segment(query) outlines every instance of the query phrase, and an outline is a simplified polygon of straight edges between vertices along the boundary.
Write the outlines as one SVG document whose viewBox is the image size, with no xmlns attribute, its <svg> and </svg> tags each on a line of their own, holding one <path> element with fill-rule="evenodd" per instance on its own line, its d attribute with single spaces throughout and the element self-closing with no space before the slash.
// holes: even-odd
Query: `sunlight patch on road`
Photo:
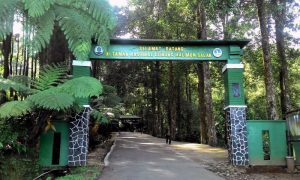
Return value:
<svg viewBox="0 0 300 180">
<path fill-rule="evenodd" d="M 133 137 L 128 136 L 126 137 L 118 137 L 121 139 L 136 139 L 138 137 L 134 137 L 132 136 Z"/>
<path fill-rule="evenodd" d="M 145 145 L 163 145 L 165 143 L 140 143 L 138 144 Z"/>
<path fill-rule="evenodd" d="M 171 158 L 161 158 L 162 160 L 171 161 L 177 161 L 177 159 Z"/>
<path fill-rule="evenodd" d="M 156 145 L 156 143 L 140 143 L 138 144 L 145 145 Z"/>
<path fill-rule="evenodd" d="M 212 147 L 208 145 L 200 144 L 196 144 L 190 143 L 192 144 L 187 144 L 171 145 L 176 148 L 174 149 L 183 150 L 192 150 L 200 153 L 202 153 L 200 152 L 214 155 L 214 157 L 227 157 L 227 154 L 229 152 L 225 149 Z"/>
<path fill-rule="evenodd" d="M 175 179 L 176 175 L 176 174 L 170 171 L 165 169 L 151 168 L 152 169 L 147 169 L 150 171 L 162 174 L 164 177 L 174 177 Z"/>
<path fill-rule="evenodd" d="M 117 163 L 119 164 L 117 165 L 127 165 L 133 162 L 129 161 L 121 161 Z"/>
<path fill-rule="evenodd" d="M 154 165 L 158 164 L 155 162 L 147 162 L 147 164 Z"/>
</svg>

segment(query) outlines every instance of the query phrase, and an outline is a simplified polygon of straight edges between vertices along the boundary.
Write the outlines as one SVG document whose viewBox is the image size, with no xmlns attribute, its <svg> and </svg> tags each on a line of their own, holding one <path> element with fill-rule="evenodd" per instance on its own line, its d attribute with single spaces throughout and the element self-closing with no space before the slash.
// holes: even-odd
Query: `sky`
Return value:
<svg viewBox="0 0 300 180">
<path fill-rule="evenodd" d="M 127 0 L 108 0 L 111 5 L 114 6 L 123 7 L 127 5 Z"/>
</svg>

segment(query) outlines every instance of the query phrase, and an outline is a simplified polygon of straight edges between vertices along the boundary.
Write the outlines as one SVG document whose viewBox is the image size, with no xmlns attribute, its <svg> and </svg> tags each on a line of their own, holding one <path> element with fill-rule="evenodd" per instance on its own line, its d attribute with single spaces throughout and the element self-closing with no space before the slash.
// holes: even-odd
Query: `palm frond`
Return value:
<svg viewBox="0 0 300 180">
<path fill-rule="evenodd" d="M 56 86 L 64 81 L 66 77 L 67 73 L 68 70 L 66 66 L 61 64 L 57 65 L 53 64 L 51 66 L 47 66 L 40 72 L 39 77 L 33 84 L 33 87 L 38 90 L 42 91 L 50 88 Z"/>
<path fill-rule="evenodd" d="M 0 25 L 1 23 L 0 30 L 0 40 L 4 39 L 8 33 L 12 32 L 14 16 L 16 9 L 17 3 L 18 5 L 19 0 L 0 0 Z"/>
<path fill-rule="evenodd" d="M 0 106 L 0 119 L 4 119 L 14 117 L 18 117 L 26 114 L 30 112 L 31 110 L 31 104 L 30 102 L 25 100 L 26 101 L 14 101 L 8 102 Z"/>
<path fill-rule="evenodd" d="M 28 12 L 29 16 L 34 17 L 36 17 L 44 15 L 49 9 L 55 2 L 55 0 L 23 0 L 23 1 L 25 5 L 25 9 L 29 11 Z"/>
<path fill-rule="evenodd" d="M 74 104 L 75 100 L 72 96 L 66 93 L 63 93 L 58 90 L 59 89 L 55 87 L 47 90 L 41 91 L 35 94 L 28 97 L 27 100 L 31 102 L 36 106 L 40 108 L 51 110 L 55 110 L 59 111 L 66 110 L 72 106 Z"/>
<path fill-rule="evenodd" d="M 103 89 L 103 87 L 99 80 L 96 79 L 92 77 L 78 77 L 80 78 L 75 78 L 66 82 L 58 87 L 60 90 L 73 96 L 76 98 L 86 98 L 94 96 L 98 96 L 102 93 Z"/>
</svg>

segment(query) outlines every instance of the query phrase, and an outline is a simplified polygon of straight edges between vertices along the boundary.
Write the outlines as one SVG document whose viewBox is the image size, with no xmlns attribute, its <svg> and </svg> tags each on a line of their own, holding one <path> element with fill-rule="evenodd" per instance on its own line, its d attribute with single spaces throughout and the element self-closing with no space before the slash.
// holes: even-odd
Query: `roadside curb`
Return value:
<svg viewBox="0 0 300 180">
<path fill-rule="evenodd" d="M 104 167 L 110 166 L 109 165 L 109 160 L 108 160 L 110 156 L 110 155 L 113 151 L 116 145 L 116 143 L 117 139 L 115 139 L 113 144 L 110 149 L 110 150 L 106 155 L 104 159 Z"/>
</svg>

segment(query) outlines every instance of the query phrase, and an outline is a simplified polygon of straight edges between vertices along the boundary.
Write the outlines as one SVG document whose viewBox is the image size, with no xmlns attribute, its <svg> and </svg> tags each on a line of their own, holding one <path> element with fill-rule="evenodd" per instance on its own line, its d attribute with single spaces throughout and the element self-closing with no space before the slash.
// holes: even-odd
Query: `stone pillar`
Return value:
<svg viewBox="0 0 300 180">
<path fill-rule="evenodd" d="M 226 115 L 227 138 L 228 142 L 228 147 L 229 161 L 230 161 L 232 165 L 243 166 L 248 165 L 249 162 L 248 153 L 247 130 L 246 125 L 246 107 L 229 107 L 225 109 Z"/>
<path fill-rule="evenodd" d="M 89 136 L 88 138 L 89 132 L 89 120 L 91 109 L 89 106 L 85 106 L 83 112 L 76 115 L 71 123 L 70 133 L 69 140 L 69 152 L 68 165 L 71 166 L 81 166 L 86 165 L 87 161 L 88 147 L 88 142 Z"/>
<path fill-rule="evenodd" d="M 241 49 L 236 46 L 230 46 L 228 64 L 225 65 L 222 71 L 224 76 L 225 90 L 225 101 L 226 107 L 224 108 L 226 115 L 227 138 L 228 142 L 228 146 L 229 160 L 232 165 L 243 166 L 248 165 L 249 162 L 248 153 L 247 130 L 246 125 L 246 109 L 244 93 L 243 80 L 243 71 L 244 67 L 243 64 L 240 64 Z"/>
<path fill-rule="evenodd" d="M 69 150 L 68 165 L 71 166 L 81 166 L 86 165 L 87 161 L 88 148 L 89 122 L 90 115 L 91 109 L 89 103 L 89 99 L 87 98 L 81 98 L 83 99 L 78 99 L 76 100 L 79 105 L 82 105 L 84 108 L 83 112 L 76 114 L 76 115 L 71 123 L 70 127 L 69 146 Z M 91 76 L 91 62 L 89 61 L 75 61 L 74 59 L 73 64 L 73 78 L 75 78 L 83 76 Z"/>
</svg>

